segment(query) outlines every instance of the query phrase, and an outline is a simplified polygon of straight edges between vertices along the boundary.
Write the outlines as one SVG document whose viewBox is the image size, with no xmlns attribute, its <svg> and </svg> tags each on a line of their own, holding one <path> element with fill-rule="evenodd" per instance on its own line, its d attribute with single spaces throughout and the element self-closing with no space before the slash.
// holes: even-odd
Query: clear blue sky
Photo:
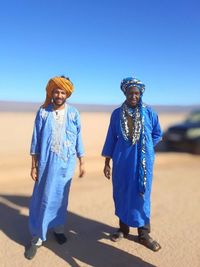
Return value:
<svg viewBox="0 0 200 267">
<path fill-rule="evenodd" d="M 75 91 L 69 102 L 78 103 L 111 104 L 120 104 L 123 100 L 123 95 L 120 89 L 120 82 L 122 78 L 134 75 L 142 80 L 146 85 L 146 90 L 143 101 L 149 104 L 200 104 L 200 0 L 194 0 L 69 0 L 1 0 L 0 5 L 1 14 L 0 19 L 0 100 L 5 100 L 43 102 L 45 95 L 45 87 L 49 78 L 58 75 L 65 75 L 70 77 L 75 86 Z"/>
</svg>

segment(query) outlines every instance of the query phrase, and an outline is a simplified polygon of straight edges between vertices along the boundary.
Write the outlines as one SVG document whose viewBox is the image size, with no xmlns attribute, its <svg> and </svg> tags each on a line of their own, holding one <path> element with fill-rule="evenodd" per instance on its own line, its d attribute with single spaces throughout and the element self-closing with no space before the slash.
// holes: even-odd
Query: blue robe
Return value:
<svg viewBox="0 0 200 267">
<path fill-rule="evenodd" d="M 65 104 L 64 122 L 61 126 L 55 119 L 53 115 L 53 108 L 51 104 L 46 108 L 40 108 L 36 116 L 30 152 L 32 155 L 36 154 L 38 159 L 38 180 L 35 184 L 31 200 L 30 207 L 29 226 L 31 234 L 40 238 L 44 241 L 46 238 L 47 230 L 50 228 L 65 224 L 66 218 L 66 213 L 68 201 L 68 196 L 72 177 L 74 172 L 76 161 L 76 156 L 80 157 L 84 155 L 80 126 L 80 117 L 78 112 L 75 108 Z"/>
<path fill-rule="evenodd" d="M 138 174 L 139 161 L 138 152 L 139 146 L 138 141 L 136 144 L 132 145 L 131 141 L 126 141 L 123 136 L 120 121 L 121 107 L 114 110 L 112 114 L 105 143 L 103 148 L 102 155 L 106 157 L 112 158 L 113 166 L 112 172 L 113 196 L 115 207 L 115 213 L 123 223 L 129 226 L 136 227 L 141 227 L 149 223 L 150 223 L 150 198 L 152 183 L 154 157 L 154 146 L 162 139 L 162 134 L 157 114 L 148 106 L 144 106 L 144 126 L 146 142 L 146 159 L 147 181 L 145 195 L 142 197 L 139 192 L 138 177 L 137 172 Z"/>
</svg>

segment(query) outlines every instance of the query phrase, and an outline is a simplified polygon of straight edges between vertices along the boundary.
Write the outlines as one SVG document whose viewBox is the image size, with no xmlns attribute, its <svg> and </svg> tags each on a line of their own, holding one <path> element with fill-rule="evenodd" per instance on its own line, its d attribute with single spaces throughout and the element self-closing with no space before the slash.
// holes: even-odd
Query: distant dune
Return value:
<svg viewBox="0 0 200 267">
<path fill-rule="evenodd" d="M 34 112 L 40 107 L 41 103 L 25 102 L 4 101 L 0 101 L 0 112 Z M 153 109 L 159 113 L 183 113 L 181 112 L 187 113 L 192 111 L 193 110 L 200 109 L 200 105 L 171 105 L 152 105 Z M 81 112 L 113 112 L 111 111 L 118 107 L 118 105 L 104 105 L 86 104 L 68 103 L 74 106 Z"/>
</svg>

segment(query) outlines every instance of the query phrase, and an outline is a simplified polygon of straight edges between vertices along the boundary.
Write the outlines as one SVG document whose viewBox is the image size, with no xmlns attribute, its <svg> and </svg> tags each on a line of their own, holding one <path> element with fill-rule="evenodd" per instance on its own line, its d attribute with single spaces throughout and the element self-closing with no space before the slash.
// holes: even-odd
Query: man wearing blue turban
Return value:
<svg viewBox="0 0 200 267">
<path fill-rule="evenodd" d="M 154 147 L 162 138 L 162 133 L 157 115 L 151 108 L 142 102 L 142 97 L 146 86 L 134 77 L 124 78 L 121 84 L 121 89 L 125 95 L 126 99 L 122 106 L 116 109 L 112 113 L 107 135 L 103 149 L 102 154 L 105 158 L 104 174 L 109 180 L 111 176 L 110 158 L 113 163 L 112 173 L 113 196 L 115 207 L 115 213 L 119 218 L 119 229 L 110 237 L 114 241 L 118 241 L 129 234 L 129 227 L 138 227 L 138 238 L 139 242 L 154 251 L 158 251 L 161 247 L 159 243 L 150 237 L 150 199 L 152 183 L 154 156 Z"/>
</svg>

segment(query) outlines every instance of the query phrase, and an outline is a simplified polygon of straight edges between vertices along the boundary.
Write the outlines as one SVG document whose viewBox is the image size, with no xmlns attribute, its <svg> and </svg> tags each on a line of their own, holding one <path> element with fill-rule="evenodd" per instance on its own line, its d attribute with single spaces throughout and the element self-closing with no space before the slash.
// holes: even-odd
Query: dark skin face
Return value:
<svg viewBox="0 0 200 267">
<path fill-rule="evenodd" d="M 62 109 L 64 106 L 65 102 L 67 98 L 67 95 L 65 90 L 58 88 L 57 88 L 53 90 L 52 95 L 54 109 Z"/>
<path fill-rule="evenodd" d="M 126 93 L 126 103 L 129 107 L 133 108 L 137 106 L 139 102 L 140 98 L 140 90 L 136 87 L 133 86 L 129 88 Z"/>
</svg>

